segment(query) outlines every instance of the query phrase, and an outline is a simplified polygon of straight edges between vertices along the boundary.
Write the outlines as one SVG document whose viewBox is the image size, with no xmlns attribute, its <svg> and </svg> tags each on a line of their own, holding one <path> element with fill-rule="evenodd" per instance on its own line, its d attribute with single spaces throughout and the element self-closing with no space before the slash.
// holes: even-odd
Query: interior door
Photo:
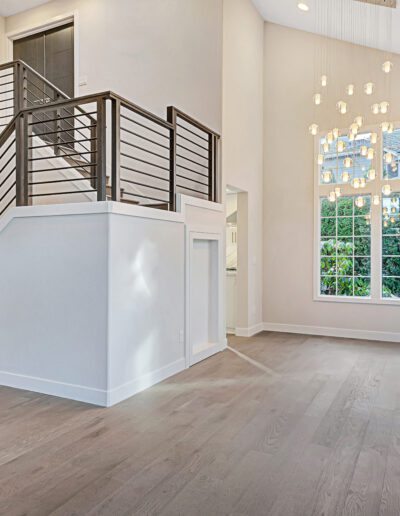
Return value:
<svg viewBox="0 0 400 516">
<path fill-rule="evenodd" d="M 15 40 L 13 44 L 14 59 L 19 59 L 25 62 L 70 97 L 74 97 L 74 31 L 73 22 L 56 28 L 45 31 L 23 38 Z M 54 90 L 46 85 L 33 75 L 28 73 L 27 92 L 28 105 L 44 104 L 56 98 Z M 54 132 L 57 128 L 55 120 L 56 112 L 48 112 L 41 115 L 39 121 L 44 123 L 34 125 L 34 133 L 39 134 L 52 133 L 45 136 L 46 141 L 55 142 L 57 137 Z M 67 142 L 73 140 L 73 133 L 62 132 L 63 140 Z M 62 129 L 67 130 L 71 125 L 70 120 L 65 120 L 60 123 Z"/>
</svg>

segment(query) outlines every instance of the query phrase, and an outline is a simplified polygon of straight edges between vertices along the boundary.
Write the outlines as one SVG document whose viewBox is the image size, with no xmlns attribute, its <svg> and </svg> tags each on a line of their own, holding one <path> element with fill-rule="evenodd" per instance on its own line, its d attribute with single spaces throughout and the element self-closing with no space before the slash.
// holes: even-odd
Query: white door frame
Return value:
<svg viewBox="0 0 400 516">
<path fill-rule="evenodd" d="M 215 227 L 205 226 L 190 225 L 186 227 L 186 240 L 185 295 L 185 354 L 186 368 L 224 349 L 226 345 L 225 331 L 224 304 L 224 275 L 225 267 L 224 236 L 222 231 L 217 231 Z M 217 308 L 218 341 L 201 352 L 194 354 L 190 339 L 191 319 L 190 321 L 191 296 L 190 281 L 192 269 L 193 248 L 195 240 L 212 241 L 217 242 L 217 260 L 218 268 L 217 291 L 218 295 Z"/>
</svg>

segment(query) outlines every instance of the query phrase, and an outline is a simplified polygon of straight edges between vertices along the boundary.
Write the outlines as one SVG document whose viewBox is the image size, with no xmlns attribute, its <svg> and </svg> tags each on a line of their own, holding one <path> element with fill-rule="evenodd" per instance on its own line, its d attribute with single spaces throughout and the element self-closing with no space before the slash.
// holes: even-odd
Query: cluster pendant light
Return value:
<svg viewBox="0 0 400 516">
<path fill-rule="evenodd" d="M 331 54 L 336 58 L 336 51 L 333 35 L 332 43 L 327 39 L 327 51 L 321 53 L 321 71 L 330 70 L 330 76 L 326 73 L 317 74 L 316 91 L 313 96 L 314 112 L 315 119 L 309 127 L 310 135 L 322 138 L 316 158 L 316 162 L 321 169 L 320 175 L 322 184 L 341 183 L 356 190 L 365 188 L 368 183 L 375 181 L 378 175 L 375 164 L 377 150 L 376 145 L 380 142 L 378 132 L 363 129 L 364 123 L 368 125 L 371 114 L 376 116 L 380 125 L 380 133 L 392 134 L 395 126 L 386 118 L 390 115 L 390 103 L 383 91 L 382 84 L 387 87 L 394 64 L 390 59 L 382 59 L 381 64 L 376 63 L 372 66 L 367 66 L 369 76 L 363 77 L 359 82 L 354 79 L 341 84 L 336 84 L 333 67 L 328 61 L 329 57 L 328 46 L 333 45 L 335 49 Z M 341 11 L 341 27 L 318 27 L 316 33 L 325 33 L 340 34 L 345 23 L 350 23 L 344 17 L 353 16 L 353 30 L 357 30 L 359 11 L 355 6 L 350 12 Z M 328 25 L 334 23 L 338 18 L 338 12 L 326 13 L 326 4 L 317 2 L 316 8 L 322 11 L 316 14 L 317 23 L 323 24 L 323 20 L 328 20 Z M 386 151 L 382 162 L 395 173 L 398 165 L 392 152 Z M 338 185 L 329 192 L 328 199 L 334 203 L 343 193 Z M 391 196 L 391 184 L 383 185 L 382 196 Z M 354 203 L 359 207 L 365 206 L 365 196 L 357 196 Z M 381 204 L 381 195 L 374 194 L 371 198 L 374 206 Z M 325 123 L 327 112 L 332 118 L 332 129 L 326 128 Z M 374 10 L 374 20 L 359 21 L 364 26 L 368 26 L 368 21 L 374 23 L 378 11 Z M 376 37 L 378 43 L 382 37 L 377 29 L 377 34 L 371 33 L 370 37 Z M 385 15 L 392 16 L 391 9 L 386 9 Z M 360 76 L 359 72 L 351 71 L 353 77 Z M 330 3 L 327 10 L 334 10 L 334 5 Z M 369 18 L 372 11 L 363 11 Z M 390 31 L 384 32 L 391 37 Z M 370 46 L 379 46 L 370 42 Z M 324 122 L 318 120 L 320 115 Z M 344 68 L 338 62 L 338 67 Z M 387 27 L 391 26 L 388 20 Z M 357 109 L 356 113 L 352 114 Z"/>
</svg>

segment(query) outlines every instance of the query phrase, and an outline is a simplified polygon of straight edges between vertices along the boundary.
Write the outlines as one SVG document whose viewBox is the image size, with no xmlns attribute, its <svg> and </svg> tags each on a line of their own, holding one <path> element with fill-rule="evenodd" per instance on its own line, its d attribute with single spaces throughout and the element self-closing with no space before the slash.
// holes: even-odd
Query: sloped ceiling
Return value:
<svg viewBox="0 0 400 516">
<path fill-rule="evenodd" d="M 337 38 L 354 43 L 392 52 L 400 53 L 400 8 L 392 9 L 351 0 L 301 0 L 311 8 L 307 13 L 297 8 L 298 0 L 251 0 L 261 15 L 266 21 L 309 32 Z M 329 12 L 330 18 L 329 23 L 317 22 L 317 10 L 320 14 L 324 11 Z M 387 28 L 391 20 L 392 27 L 390 38 Z"/>
</svg>

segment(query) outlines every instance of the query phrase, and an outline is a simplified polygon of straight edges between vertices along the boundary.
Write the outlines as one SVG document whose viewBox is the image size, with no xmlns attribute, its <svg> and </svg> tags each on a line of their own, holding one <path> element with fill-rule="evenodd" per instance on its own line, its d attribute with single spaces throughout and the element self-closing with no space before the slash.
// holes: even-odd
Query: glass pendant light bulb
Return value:
<svg viewBox="0 0 400 516">
<path fill-rule="evenodd" d="M 391 213 L 394 214 L 396 214 L 397 210 L 396 211 L 396 207 L 392 207 L 391 209 Z"/>
<path fill-rule="evenodd" d="M 353 160 L 349 157 L 346 157 L 344 160 L 344 166 L 347 168 L 351 168 L 353 164 Z"/>
<path fill-rule="evenodd" d="M 342 182 L 344 183 L 348 183 L 350 180 L 350 175 L 348 171 L 343 171 L 342 176 Z"/>
<path fill-rule="evenodd" d="M 384 101 L 380 103 L 380 113 L 383 114 L 387 114 L 389 107 L 389 103 L 385 101 Z"/>
<path fill-rule="evenodd" d="M 358 124 L 354 123 L 352 125 L 351 123 L 350 130 L 353 135 L 357 135 L 358 134 L 358 130 L 359 128 Z"/>
<path fill-rule="evenodd" d="M 367 159 L 369 160 L 373 160 L 374 158 L 374 150 L 373 148 L 369 148 L 367 154 Z"/>
<path fill-rule="evenodd" d="M 360 188 L 365 188 L 366 186 L 366 180 L 363 176 L 361 179 L 360 177 Z"/>
<path fill-rule="evenodd" d="M 336 200 L 336 195 L 334 191 L 330 192 L 329 195 L 328 200 L 331 202 L 335 202 Z"/>
<path fill-rule="evenodd" d="M 390 128 L 390 124 L 387 122 L 383 122 L 381 125 L 382 132 L 387 132 L 389 129 Z"/>
<path fill-rule="evenodd" d="M 386 229 L 388 227 L 388 223 L 386 219 L 383 224 Z"/>
<path fill-rule="evenodd" d="M 388 215 L 388 208 L 386 207 L 384 207 L 382 211 L 382 214 L 385 215 L 383 216 Z"/>
<path fill-rule="evenodd" d="M 322 165 L 324 162 L 324 158 L 323 154 L 318 154 L 318 158 L 317 159 L 318 165 Z"/>
<path fill-rule="evenodd" d="M 359 189 L 360 187 L 360 182 L 359 178 L 355 178 L 353 181 L 353 186 L 355 189 Z"/>
<path fill-rule="evenodd" d="M 333 142 L 334 136 L 333 138 L 333 134 L 334 133 L 330 132 L 326 135 L 326 140 L 329 145 L 331 145 Z"/>
<path fill-rule="evenodd" d="M 388 134 L 392 134 L 394 131 L 394 125 L 393 123 L 389 123 L 387 132 Z"/>
<path fill-rule="evenodd" d="M 340 153 L 344 151 L 345 149 L 345 142 L 342 140 L 338 140 L 337 145 L 337 151 Z"/>
<path fill-rule="evenodd" d="M 347 95 L 352 96 L 354 95 L 354 88 L 355 90 L 354 84 L 350 84 L 346 87 L 346 91 Z"/>
<path fill-rule="evenodd" d="M 334 128 L 332 131 L 333 137 L 336 141 L 339 137 L 339 129 L 337 128 Z"/>
<path fill-rule="evenodd" d="M 318 133 L 319 127 L 318 125 L 314 123 L 315 124 L 313 124 L 309 127 L 309 131 L 311 135 L 316 136 Z"/>
<path fill-rule="evenodd" d="M 351 131 L 348 135 L 348 138 L 350 142 L 353 142 L 355 140 L 355 136 Z"/>
<path fill-rule="evenodd" d="M 332 178 L 332 172 L 329 170 L 323 172 L 322 177 L 324 183 L 330 183 Z"/>
<path fill-rule="evenodd" d="M 324 153 L 328 153 L 329 151 L 330 146 L 329 145 L 326 141 L 323 145 L 323 149 Z"/>
<path fill-rule="evenodd" d="M 390 220 L 391 223 L 394 224 L 395 224 L 396 220 L 395 217 L 391 217 Z"/>
<path fill-rule="evenodd" d="M 336 187 L 335 190 L 335 194 L 337 198 L 341 196 L 341 189 L 340 187 Z"/>
<path fill-rule="evenodd" d="M 393 159 L 393 155 L 389 152 L 390 153 L 385 154 L 385 163 L 387 164 L 391 164 Z"/>
<path fill-rule="evenodd" d="M 378 115 L 380 112 L 380 105 L 376 103 L 371 106 L 371 110 L 374 115 Z"/>
<path fill-rule="evenodd" d="M 319 106 L 322 102 L 322 98 L 321 94 L 318 93 L 313 96 L 313 101 L 315 105 Z"/>
<path fill-rule="evenodd" d="M 372 134 L 371 132 L 370 138 L 371 144 L 376 144 L 377 142 L 378 137 L 377 133 L 373 132 Z"/>
<path fill-rule="evenodd" d="M 371 82 L 369 82 L 364 85 L 364 90 L 365 94 L 369 95 L 373 95 L 372 94 L 374 90 L 374 84 Z"/>
<path fill-rule="evenodd" d="M 378 195 L 374 195 L 373 198 L 373 204 L 376 206 L 380 205 L 380 196 Z"/>
<path fill-rule="evenodd" d="M 389 196 L 391 193 L 391 185 L 389 184 L 387 184 L 383 186 L 382 191 L 385 196 Z"/>
<path fill-rule="evenodd" d="M 328 79 L 326 75 L 322 75 L 321 78 L 321 85 L 322 87 L 326 87 L 328 82 Z"/>
<path fill-rule="evenodd" d="M 368 153 L 368 147 L 366 146 L 361 146 L 360 150 L 361 156 L 362 156 L 366 157 Z"/>
<path fill-rule="evenodd" d="M 347 112 L 347 106 L 346 102 L 342 101 L 338 101 L 336 105 L 337 109 L 338 110 L 340 114 L 346 114 Z"/>
<path fill-rule="evenodd" d="M 368 178 L 370 181 L 374 181 L 376 178 L 376 170 L 372 168 L 368 171 Z"/>
<path fill-rule="evenodd" d="M 359 128 L 361 128 L 363 124 L 363 117 L 361 116 L 357 116 L 353 122 L 357 124 Z"/>
<path fill-rule="evenodd" d="M 383 63 L 382 68 L 383 72 L 388 74 L 389 73 L 392 71 L 393 67 L 393 63 L 391 61 L 387 61 Z"/>
<path fill-rule="evenodd" d="M 355 203 L 358 208 L 363 208 L 365 204 L 365 200 L 364 197 L 360 196 L 356 198 Z"/>
</svg>

